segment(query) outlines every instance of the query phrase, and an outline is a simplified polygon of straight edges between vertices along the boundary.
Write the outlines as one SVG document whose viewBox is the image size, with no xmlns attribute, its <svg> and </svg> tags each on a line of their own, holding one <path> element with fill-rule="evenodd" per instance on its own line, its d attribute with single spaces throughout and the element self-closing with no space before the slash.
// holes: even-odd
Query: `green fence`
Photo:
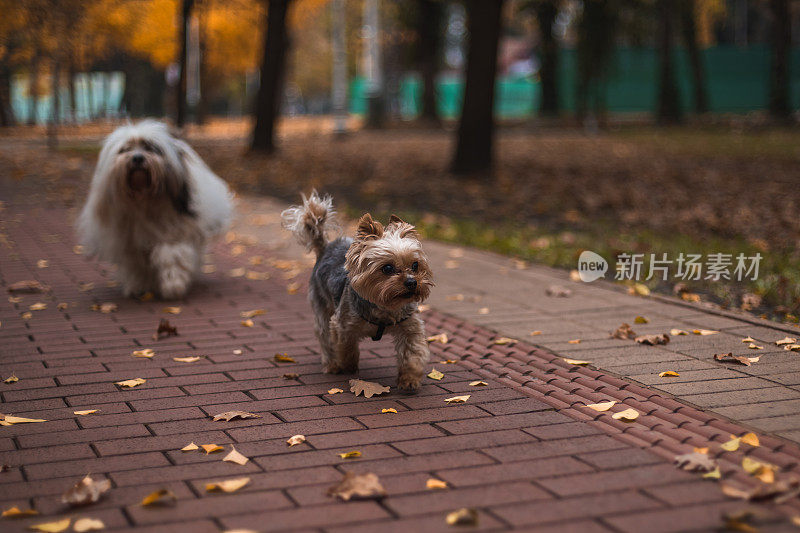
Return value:
<svg viewBox="0 0 800 533">
<path fill-rule="evenodd" d="M 767 108 L 770 50 L 765 46 L 752 46 L 745 48 L 730 46 L 718 46 L 702 51 L 707 77 L 707 88 L 711 111 L 718 113 L 744 113 Z M 606 82 L 605 99 L 609 112 L 651 112 L 655 110 L 658 68 L 656 51 L 648 48 L 625 48 L 617 51 Z M 521 118 L 531 115 L 539 107 L 540 85 L 535 79 L 498 79 L 495 113 L 502 118 Z M 437 84 L 437 103 L 441 116 L 455 118 L 460 111 L 463 88 L 461 79 L 454 76 L 441 76 Z M 561 105 L 567 111 L 575 110 L 576 58 L 574 50 L 562 50 L 559 78 Z M 420 107 L 421 83 L 417 77 L 410 75 L 402 80 L 399 93 L 401 114 L 408 119 L 416 116 Z M 689 109 L 692 104 L 690 70 L 687 55 L 684 50 L 676 50 L 676 66 L 683 107 Z M 792 76 L 791 93 L 793 108 L 800 109 L 800 47 L 792 51 L 790 71 Z M 366 111 L 364 79 L 356 78 L 350 84 L 350 111 L 355 114 L 362 114 Z"/>
</svg>

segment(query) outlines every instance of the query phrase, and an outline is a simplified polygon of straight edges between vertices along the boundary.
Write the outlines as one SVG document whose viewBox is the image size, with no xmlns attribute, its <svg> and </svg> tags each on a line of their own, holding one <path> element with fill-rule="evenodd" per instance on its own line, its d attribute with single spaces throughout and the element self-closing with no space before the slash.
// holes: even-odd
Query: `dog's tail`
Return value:
<svg viewBox="0 0 800 533">
<path fill-rule="evenodd" d="M 302 195 L 303 202 L 302 206 L 292 206 L 281 213 L 283 227 L 293 232 L 299 243 L 309 251 L 313 250 L 318 258 L 327 244 L 326 231 L 336 227 L 335 214 L 330 196 L 321 197 L 313 189 L 309 197 Z"/>
</svg>

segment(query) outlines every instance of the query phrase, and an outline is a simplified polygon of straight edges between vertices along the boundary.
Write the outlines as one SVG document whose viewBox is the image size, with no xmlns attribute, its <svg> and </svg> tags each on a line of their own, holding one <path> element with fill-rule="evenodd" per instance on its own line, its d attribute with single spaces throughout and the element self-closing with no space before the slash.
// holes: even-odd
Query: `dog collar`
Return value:
<svg viewBox="0 0 800 533">
<path fill-rule="evenodd" d="M 370 308 L 375 306 L 358 295 L 349 283 L 347 288 L 351 291 L 355 301 L 355 306 L 360 318 L 366 322 L 376 326 L 378 328 L 375 335 L 371 337 L 373 341 L 377 341 L 381 340 L 386 328 L 396 325 L 410 318 L 415 312 L 413 309 L 408 315 L 401 319 L 393 322 L 377 322 L 369 319 L 367 313 Z"/>
<path fill-rule="evenodd" d="M 394 323 L 376 322 L 372 321 L 366 318 L 362 315 L 359 316 L 367 322 L 374 325 L 378 326 L 376 334 L 372 337 L 371 337 L 373 341 L 380 341 L 386 328 L 387 327 L 394 326 L 406 320 L 412 316 L 413 312 L 408 315 L 400 320 L 393 322 Z"/>
</svg>

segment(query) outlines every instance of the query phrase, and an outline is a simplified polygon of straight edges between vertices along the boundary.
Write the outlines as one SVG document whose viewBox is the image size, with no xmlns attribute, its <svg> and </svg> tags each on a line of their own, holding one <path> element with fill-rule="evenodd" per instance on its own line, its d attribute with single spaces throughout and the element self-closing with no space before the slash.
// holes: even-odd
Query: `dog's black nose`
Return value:
<svg viewBox="0 0 800 533">
<path fill-rule="evenodd" d="M 411 291 L 415 290 L 417 287 L 417 280 L 413 277 L 407 277 L 404 283 L 405 287 Z"/>
<path fill-rule="evenodd" d="M 131 159 L 131 162 L 135 165 L 141 165 L 144 163 L 145 159 L 144 155 L 140 154 L 134 154 Z"/>
</svg>

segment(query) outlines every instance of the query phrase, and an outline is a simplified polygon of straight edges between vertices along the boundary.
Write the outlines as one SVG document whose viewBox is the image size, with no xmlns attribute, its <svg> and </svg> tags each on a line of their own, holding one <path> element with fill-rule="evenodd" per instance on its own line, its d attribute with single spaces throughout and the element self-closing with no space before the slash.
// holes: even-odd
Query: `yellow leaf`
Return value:
<svg viewBox="0 0 800 533">
<path fill-rule="evenodd" d="M 137 378 L 133 379 L 125 380 L 114 383 L 124 388 L 132 388 L 144 384 L 147 380 L 143 378 Z"/>
<path fill-rule="evenodd" d="M 737 437 L 733 437 L 728 441 L 724 443 L 720 446 L 723 450 L 728 451 L 736 451 L 739 447 L 741 439 Z"/>
<path fill-rule="evenodd" d="M 673 371 L 665 371 L 660 373 L 659 372 L 659 377 L 678 377 L 681 375 L 677 372 Z"/>
<path fill-rule="evenodd" d="M 750 343 L 748 347 L 750 349 L 763 349 L 763 347 L 761 346 L 759 346 L 753 343 Z"/>
<path fill-rule="evenodd" d="M 571 344 L 580 344 L 581 340 L 579 339 L 574 339 L 572 340 L 568 340 L 568 343 Z"/>
<path fill-rule="evenodd" d="M 332 388 L 327 391 L 330 395 L 342 393 L 345 391 L 343 389 L 337 388 Z"/>
<path fill-rule="evenodd" d="M 441 333 L 436 335 L 430 336 L 426 339 L 428 343 L 437 342 L 438 342 L 442 344 L 447 344 L 449 339 L 446 333 Z"/>
<path fill-rule="evenodd" d="M 92 305 L 91 309 L 94 311 L 98 311 L 104 314 L 109 314 L 117 311 L 118 307 L 116 303 L 110 302 L 105 303 Z"/>
<path fill-rule="evenodd" d="M 707 447 L 696 447 L 692 450 L 696 453 L 707 454 L 709 450 L 709 448 Z"/>
<path fill-rule="evenodd" d="M 357 458 L 362 456 L 360 455 L 362 455 L 360 451 L 348 451 L 350 452 L 346 452 L 338 454 L 342 459 Z"/>
<path fill-rule="evenodd" d="M 254 322 L 250 319 L 248 319 L 240 322 L 241 325 L 245 327 L 252 327 L 254 326 Z"/>
<path fill-rule="evenodd" d="M 11 384 L 19 381 L 19 378 L 15 375 L 13 375 L 3 381 L 6 382 L 4 383 Z"/>
<path fill-rule="evenodd" d="M 462 525 L 473 526 L 478 524 L 478 513 L 475 509 L 467 508 L 462 508 L 446 514 L 446 523 L 451 526 Z"/>
<path fill-rule="evenodd" d="M 231 446 L 231 452 L 224 457 L 222 461 L 229 462 L 233 462 L 240 465 L 245 465 L 249 460 L 249 458 L 245 456 L 236 450 L 235 451 L 235 447 Z"/>
<path fill-rule="evenodd" d="M 391 413 L 397 413 L 397 410 L 393 408 L 383 408 L 381 412 L 382 414 Z"/>
<path fill-rule="evenodd" d="M 701 329 L 695 329 L 691 332 L 697 335 L 704 335 L 702 336 L 709 335 L 718 334 L 719 332 L 720 331 Z"/>
<path fill-rule="evenodd" d="M 292 283 L 288 284 L 286 288 L 288 294 L 292 295 L 296 294 L 299 290 L 300 289 L 300 285 L 297 281 Z"/>
<path fill-rule="evenodd" d="M 223 447 L 215 444 L 206 444 L 200 446 L 206 453 L 206 455 L 220 451 L 224 449 Z"/>
<path fill-rule="evenodd" d="M 720 479 L 721 477 L 721 472 L 719 468 L 719 466 L 717 466 L 714 470 L 703 474 L 702 473 L 702 477 L 708 479 Z"/>
<path fill-rule="evenodd" d="M 160 505 L 170 505 L 175 503 L 176 497 L 173 492 L 167 489 L 161 489 L 151 493 L 142 499 L 139 505 L 148 506 L 157 504 Z"/>
<path fill-rule="evenodd" d="M 760 446 L 760 442 L 757 435 L 751 432 L 746 434 L 741 437 L 741 442 L 742 442 L 751 446 L 756 447 Z"/>
<path fill-rule="evenodd" d="M 67 529 L 71 522 L 71 518 L 68 517 L 58 521 L 38 524 L 36 524 L 29 526 L 29 529 L 40 531 L 46 533 L 59 533 Z"/>
<path fill-rule="evenodd" d="M 84 247 L 81 245 L 75 245 L 73 248 L 73 253 L 77 255 L 79 255 L 83 254 L 84 250 Z"/>
<path fill-rule="evenodd" d="M 775 483 L 775 472 L 774 468 L 770 465 L 766 465 L 754 476 L 764 483 Z"/>
<path fill-rule="evenodd" d="M 167 314 L 180 314 L 182 310 L 181 307 L 175 306 L 171 306 L 167 307 L 164 307 L 161 311 Z"/>
<path fill-rule="evenodd" d="M 488 386 L 488 384 L 487 382 L 478 380 L 480 381 L 473 381 L 469 383 L 469 386 L 477 387 L 480 386 Z"/>
<path fill-rule="evenodd" d="M 145 349 L 132 351 L 132 355 L 134 357 L 147 358 L 153 358 L 155 354 L 153 350 L 149 348 Z"/>
<path fill-rule="evenodd" d="M 201 269 L 203 273 L 210 274 L 216 272 L 216 266 L 212 264 L 204 264 Z"/>
<path fill-rule="evenodd" d="M 47 304 L 42 302 L 39 302 L 32 304 L 29 306 L 29 310 L 34 311 L 38 311 L 47 309 Z"/>
<path fill-rule="evenodd" d="M 24 312 L 20 315 L 23 320 L 30 320 L 32 317 L 33 316 L 31 312 Z"/>
<path fill-rule="evenodd" d="M 291 357 L 290 357 L 285 353 L 281 354 L 277 352 L 274 356 L 274 360 L 277 362 L 282 362 L 293 363 L 296 361 Z"/>
<path fill-rule="evenodd" d="M 444 374 L 434 368 L 432 370 L 427 376 L 432 379 L 437 380 L 442 380 L 444 376 Z"/>
<path fill-rule="evenodd" d="M 636 316 L 634 320 L 635 323 L 640 324 L 645 324 L 649 323 L 649 319 L 643 316 Z"/>
<path fill-rule="evenodd" d="M 187 363 L 192 363 L 197 361 L 201 359 L 201 357 L 197 356 L 189 356 L 187 357 L 173 357 L 173 361 Z"/>
<path fill-rule="evenodd" d="M 47 260 L 42 259 L 37 261 L 37 267 L 42 269 L 44 268 L 48 268 L 49 264 L 49 261 Z"/>
<path fill-rule="evenodd" d="M 105 529 L 105 524 L 101 520 L 92 518 L 82 518 L 77 520 L 73 525 L 73 530 L 77 533 L 84 533 L 89 531 Z"/>
<path fill-rule="evenodd" d="M 587 407 L 599 412 L 603 412 L 607 411 L 614 405 L 618 403 L 618 401 L 614 400 L 612 401 L 607 401 L 594 404 L 588 404 Z"/>
<path fill-rule="evenodd" d="M 180 449 L 184 452 L 190 451 L 194 451 L 199 449 L 199 445 L 198 447 L 194 442 L 192 442 Z"/>
<path fill-rule="evenodd" d="M 464 403 L 469 399 L 471 395 L 460 395 L 462 396 L 457 396 L 445 399 L 444 401 L 449 404 L 456 403 Z"/>
<path fill-rule="evenodd" d="M 623 411 L 619 412 L 612 415 L 613 419 L 621 420 L 627 422 L 631 422 L 637 419 L 639 415 L 639 412 L 632 408 L 629 408 Z"/>
<path fill-rule="evenodd" d="M 495 345 L 512 345 L 518 343 L 519 341 L 515 339 L 506 337 L 501 337 L 495 340 L 490 344 Z"/>
<path fill-rule="evenodd" d="M 437 479 L 433 478 L 429 478 L 426 483 L 426 488 L 431 490 L 440 489 L 448 489 L 448 483 L 442 480 Z"/>
<path fill-rule="evenodd" d="M 246 279 L 256 281 L 261 281 L 270 279 L 271 275 L 267 272 L 263 272 L 251 270 L 247 270 L 245 275 Z"/>
<path fill-rule="evenodd" d="M 797 338 L 792 338 L 787 336 L 783 339 L 774 342 L 777 345 L 793 344 L 797 342 Z"/>
<path fill-rule="evenodd" d="M 747 337 L 742 339 L 741 342 L 744 343 L 750 343 L 755 342 L 755 339 L 749 336 Z"/>
<path fill-rule="evenodd" d="M 57 305 L 57 309 L 62 311 L 67 309 L 69 305 L 65 302 L 62 302 Z"/>
<path fill-rule="evenodd" d="M 263 309 L 252 309 L 254 310 L 244 311 L 240 313 L 240 317 L 243 318 L 247 319 L 266 314 L 266 311 Z"/>
<path fill-rule="evenodd" d="M 20 417 L 9 415 L 4 415 L 3 421 L 7 424 L 32 423 L 44 422 L 48 420 L 42 419 L 35 419 Z"/>
<path fill-rule="evenodd" d="M 535 330 L 530 333 L 531 336 L 537 336 L 542 334 L 542 331 L 538 330 Z"/>
<path fill-rule="evenodd" d="M 563 358 L 564 361 L 569 364 L 574 365 L 587 365 L 591 363 L 590 361 L 579 360 L 575 359 Z"/>
<path fill-rule="evenodd" d="M 463 294 L 458 293 L 458 294 L 447 295 L 446 298 L 449 301 L 463 301 L 465 298 Z"/>
<path fill-rule="evenodd" d="M 440 364 L 455 364 L 459 361 L 458 360 L 450 359 L 446 359 L 448 360 L 443 360 L 437 362 Z"/>
<path fill-rule="evenodd" d="M 306 442 L 306 438 L 303 434 L 299 434 L 293 436 L 286 441 L 287 443 L 290 447 L 301 444 L 305 442 Z"/>
<path fill-rule="evenodd" d="M 228 273 L 230 277 L 240 277 L 244 276 L 246 272 L 246 268 L 244 267 L 239 267 L 241 268 L 237 268 L 231 269 Z"/>
<path fill-rule="evenodd" d="M 480 308 L 478 312 L 481 315 L 485 315 L 490 313 L 490 309 L 487 307 L 482 307 L 484 308 Z"/>
<path fill-rule="evenodd" d="M 14 518 L 26 516 L 39 515 L 38 511 L 32 509 L 22 510 L 15 506 L 14 506 L 2 512 L 1 516 L 4 518 Z"/>
<path fill-rule="evenodd" d="M 753 459 L 749 457 L 744 457 L 742 461 L 742 467 L 747 473 L 752 475 L 764 466 L 764 463 Z"/>
<path fill-rule="evenodd" d="M 84 410 L 74 411 L 73 414 L 81 416 L 83 416 L 91 414 L 98 412 L 97 408 L 92 410 Z"/>
</svg>

